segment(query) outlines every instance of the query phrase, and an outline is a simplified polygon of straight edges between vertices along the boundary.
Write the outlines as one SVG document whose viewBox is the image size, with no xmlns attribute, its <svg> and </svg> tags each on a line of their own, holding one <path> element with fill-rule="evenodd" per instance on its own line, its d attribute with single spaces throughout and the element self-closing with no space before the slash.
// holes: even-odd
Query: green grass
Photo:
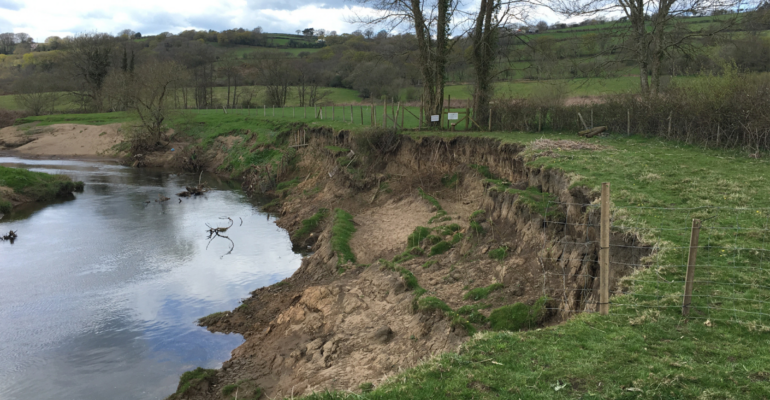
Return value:
<svg viewBox="0 0 770 400">
<path fill-rule="evenodd" d="M 407 243 L 407 248 L 415 247 L 420 245 L 423 240 L 428 237 L 431 233 L 432 229 L 425 227 L 419 226 L 414 229 L 413 233 L 408 236 Z"/>
<path fill-rule="evenodd" d="M 337 264 L 341 266 L 349 262 L 356 263 L 356 258 L 350 247 L 349 242 L 356 229 L 354 224 L 352 215 L 341 209 L 335 209 L 335 217 L 332 228 L 332 237 L 331 241 L 333 249 L 337 255 L 338 259 Z"/>
<path fill-rule="evenodd" d="M 484 299 L 488 297 L 490 293 L 496 290 L 503 288 L 505 286 L 501 283 L 495 283 L 485 287 L 481 287 L 473 289 L 467 292 L 463 297 L 466 300 L 476 301 Z"/>
<path fill-rule="evenodd" d="M 39 172 L 35 172 L 20 168 L 13 168 L 0 166 L 0 186 L 9 187 L 16 193 L 30 198 L 34 201 L 48 201 L 69 195 L 74 191 L 83 191 L 83 182 L 73 182 L 67 175 L 53 175 Z M 5 213 L 11 212 L 11 204 L 9 200 L 0 197 L 0 212 Z"/>
<path fill-rule="evenodd" d="M 489 258 L 501 261 L 505 258 L 507 254 L 508 248 L 507 246 L 503 246 L 496 248 L 497 249 L 490 250 L 488 254 Z"/>
<path fill-rule="evenodd" d="M 545 313 L 545 305 L 547 301 L 547 297 L 541 297 L 531 306 L 521 303 L 517 303 L 500 307 L 492 311 L 489 317 L 490 327 L 494 330 L 498 330 L 517 331 L 526 328 L 532 328 L 538 323 Z"/>
<path fill-rule="evenodd" d="M 200 382 L 205 379 L 215 376 L 218 370 L 212 369 L 204 369 L 199 367 L 194 370 L 185 372 L 181 375 L 179 384 L 178 389 L 175 394 L 179 399 L 179 396 L 183 396 L 192 386 Z"/>
<path fill-rule="evenodd" d="M 430 256 L 438 255 L 444 253 L 452 248 L 452 244 L 445 241 L 441 241 L 431 247 L 430 252 Z"/>
<path fill-rule="evenodd" d="M 308 236 L 311 233 L 316 230 L 319 225 L 325 218 L 328 214 L 328 210 L 322 207 L 319 211 L 309 218 L 302 221 L 301 226 L 292 236 L 294 240 L 301 240 Z"/>
</svg>

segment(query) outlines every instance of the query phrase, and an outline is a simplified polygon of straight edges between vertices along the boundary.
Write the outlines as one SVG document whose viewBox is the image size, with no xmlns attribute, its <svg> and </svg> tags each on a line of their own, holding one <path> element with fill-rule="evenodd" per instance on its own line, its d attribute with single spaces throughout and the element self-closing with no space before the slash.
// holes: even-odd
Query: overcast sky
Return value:
<svg viewBox="0 0 770 400">
<path fill-rule="evenodd" d="M 53 35 L 62 37 L 82 32 L 106 32 L 115 34 L 124 29 L 129 29 L 146 34 L 157 34 L 165 31 L 175 33 L 188 29 L 221 30 L 242 27 L 249 30 L 260 25 L 267 33 L 289 33 L 309 27 L 322 28 L 328 31 L 335 30 L 339 33 L 348 33 L 360 28 L 346 21 L 356 13 L 367 13 L 350 0 L 232 0 L 228 1 L 216 0 L 121 0 L 66 0 L 0 0 L 0 32 L 25 32 L 40 42 Z M 552 16 L 544 16 L 550 22 L 554 22 L 556 18 Z"/>
</svg>

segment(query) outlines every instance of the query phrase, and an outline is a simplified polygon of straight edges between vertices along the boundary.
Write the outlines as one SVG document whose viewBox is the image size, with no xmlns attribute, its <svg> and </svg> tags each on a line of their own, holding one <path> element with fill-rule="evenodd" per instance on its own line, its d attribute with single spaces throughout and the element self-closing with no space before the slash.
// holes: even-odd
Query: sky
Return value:
<svg viewBox="0 0 770 400">
<path fill-rule="evenodd" d="M 370 11 L 359 6 L 357 2 L 349 0 L 205 0 L 128 0 L 0 0 L 0 32 L 25 32 L 41 43 L 49 36 L 63 37 L 84 32 L 104 32 L 116 34 L 125 28 L 145 34 L 157 34 L 163 32 L 177 33 L 188 29 L 205 30 L 212 29 L 218 31 L 234 28 L 252 29 L 259 26 L 266 32 L 277 33 L 290 33 L 309 27 L 342 33 L 351 33 L 361 27 L 349 22 L 356 14 L 365 15 Z M 553 23 L 557 18 L 553 15 L 546 15 L 544 19 Z"/>
</svg>

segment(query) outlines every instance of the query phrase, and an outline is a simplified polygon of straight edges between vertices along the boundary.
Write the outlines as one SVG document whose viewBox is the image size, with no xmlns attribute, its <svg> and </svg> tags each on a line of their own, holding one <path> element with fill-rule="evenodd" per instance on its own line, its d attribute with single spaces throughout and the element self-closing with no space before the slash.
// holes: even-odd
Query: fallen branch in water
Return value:
<svg viewBox="0 0 770 400">
<path fill-rule="evenodd" d="M 209 228 L 208 231 L 209 236 L 208 237 L 209 241 L 206 247 L 207 250 L 210 244 L 216 237 L 220 237 L 228 240 L 231 244 L 230 250 L 226 253 L 219 258 L 221 258 L 227 255 L 231 254 L 234 248 L 234 242 L 227 236 L 221 234 L 226 231 L 233 226 L 234 222 L 231 218 L 227 217 L 220 217 L 220 219 L 226 219 L 230 221 L 230 225 L 226 227 L 212 227 L 206 223 L 206 226 Z"/>
<path fill-rule="evenodd" d="M 12 244 L 17 237 L 17 231 L 15 231 L 11 230 L 7 235 L 4 235 L 0 238 L 4 241 L 10 241 Z"/>
</svg>

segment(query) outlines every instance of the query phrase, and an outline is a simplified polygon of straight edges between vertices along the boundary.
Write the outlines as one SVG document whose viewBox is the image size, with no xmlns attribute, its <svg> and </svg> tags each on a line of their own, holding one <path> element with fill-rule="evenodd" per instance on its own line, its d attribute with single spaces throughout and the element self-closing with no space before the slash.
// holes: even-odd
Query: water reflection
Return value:
<svg viewBox="0 0 770 400">
<path fill-rule="evenodd" d="M 179 374 L 196 366 L 217 367 L 242 340 L 241 336 L 212 334 L 195 325 L 195 319 L 213 312 L 233 308 L 253 289 L 279 281 L 292 273 L 299 266 L 300 256 L 293 253 L 286 232 L 278 228 L 240 192 L 206 174 L 201 178 L 214 188 L 204 196 L 179 201 L 174 194 L 199 181 L 199 175 L 168 174 L 158 170 L 139 170 L 92 162 L 51 160 L 24 160 L 0 157 L 0 163 L 51 173 L 65 173 L 87 184 L 76 200 L 43 205 L 32 204 L 0 221 L 0 231 L 18 230 L 19 238 L 14 245 L 0 243 L 0 373 L 0 399 L 38 398 L 43 399 L 78 398 L 146 399 L 163 398 L 175 390 Z M 220 259 L 229 249 L 229 241 L 213 241 L 206 251 L 206 222 L 217 227 L 223 215 L 236 221 L 226 234 L 237 244 L 231 255 Z M 166 203 L 156 203 L 159 194 L 172 198 Z"/>
</svg>

